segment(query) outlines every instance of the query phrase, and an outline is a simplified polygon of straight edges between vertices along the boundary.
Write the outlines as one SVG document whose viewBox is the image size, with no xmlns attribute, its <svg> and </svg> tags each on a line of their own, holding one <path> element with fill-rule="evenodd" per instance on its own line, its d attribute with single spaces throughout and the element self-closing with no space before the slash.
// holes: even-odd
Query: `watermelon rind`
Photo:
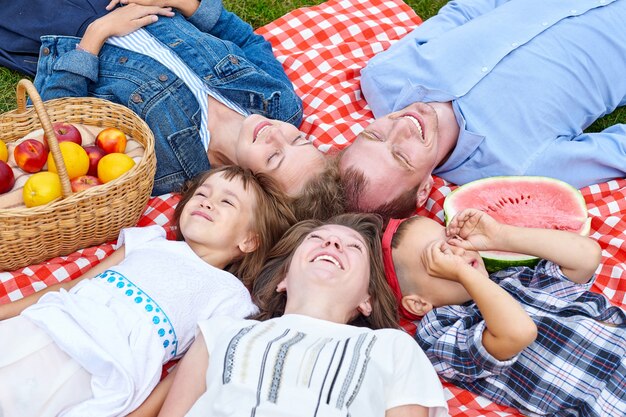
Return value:
<svg viewBox="0 0 626 417">
<path fill-rule="evenodd" d="M 563 181 L 548 177 L 534 176 L 499 176 L 477 180 L 458 187 L 445 198 L 443 207 L 444 211 L 444 219 L 446 224 L 461 210 L 469 207 L 459 207 L 458 201 L 466 197 L 473 198 L 481 194 L 483 190 L 496 187 L 502 189 L 504 194 L 520 188 L 522 186 L 548 186 L 559 191 L 561 197 L 569 201 L 568 208 L 572 218 L 579 219 L 574 223 L 580 227 L 576 230 L 568 229 L 586 237 L 590 232 L 591 220 L 588 216 L 585 200 L 579 190 Z M 533 256 L 500 251 L 481 251 L 480 254 L 483 259 L 488 272 L 493 272 L 510 267 L 521 266 L 533 267 L 538 263 L 539 259 Z M 482 209 L 491 214 L 490 210 L 497 210 L 493 202 L 486 208 L 479 204 L 475 208 Z M 504 201 L 504 205 L 509 204 L 506 200 L 510 200 L 511 204 L 520 203 L 505 197 L 499 199 Z M 564 209 L 561 205 L 558 209 Z"/>
</svg>

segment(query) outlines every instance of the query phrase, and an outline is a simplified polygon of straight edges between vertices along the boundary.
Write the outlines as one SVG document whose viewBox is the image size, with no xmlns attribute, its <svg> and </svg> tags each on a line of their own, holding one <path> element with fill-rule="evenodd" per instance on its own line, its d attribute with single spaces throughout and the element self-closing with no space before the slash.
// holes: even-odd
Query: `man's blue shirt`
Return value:
<svg viewBox="0 0 626 417">
<path fill-rule="evenodd" d="M 516 0 L 504 1 L 466 0 L 448 3 L 441 11 L 386 51 L 374 57 L 362 72 L 361 85 L 365 97 L 377 117 L 401 109 L 414 102 L 451 101 L 461 130 L 456 148 L 433 173 L 457 184 L 495 175 L 542 175 L 560 178 L 578 187 L 626 176 L 626 125 L 618 124 L 598 133 L 582 133 L 593 121 L 626 102 L 626 0 L 589 0 L 567 1 L 545 0 Z"/>
</svg>

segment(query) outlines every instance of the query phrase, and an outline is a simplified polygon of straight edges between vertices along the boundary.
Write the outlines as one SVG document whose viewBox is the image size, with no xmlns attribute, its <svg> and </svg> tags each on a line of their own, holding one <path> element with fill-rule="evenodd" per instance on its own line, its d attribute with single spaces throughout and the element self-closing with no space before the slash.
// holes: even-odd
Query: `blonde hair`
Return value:
<svg viewBox="0 0 626 417">
<path fill-rule="evenodd" d="M 307 182 L 303 188 L 299 196 L 294 197 L 292 201 L 292 207 L 297 220 L 303 220 L 312 219 L 325 220 L 333 216 L 343 213 L 345 210 L 344 195 L 338 165 L 339 160 L 337 156 L 327 156 L 325 162 L 325 167 L 322 173 Z"/>
</svg>

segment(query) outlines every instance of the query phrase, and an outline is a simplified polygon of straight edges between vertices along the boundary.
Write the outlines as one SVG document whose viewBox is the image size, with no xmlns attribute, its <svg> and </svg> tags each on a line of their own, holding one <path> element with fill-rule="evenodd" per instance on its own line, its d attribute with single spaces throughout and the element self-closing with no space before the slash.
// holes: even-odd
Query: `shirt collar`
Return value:
<svg viewBox="0 0 626 417">
<path fill-rule="evenodd" d="M 453 150 L 447 160 L 433 171 L 434 174 L 441 174 L 451 170 L 455 169 L 462 164 L 473 155 L 485 139 L 485 136 L 472 132 L 466 129 L 466 121 L 459 107 L 458 101 L 456 99 L 452 101 L 453 109 L 459 128 L 459 137 Z"/>
</svg>

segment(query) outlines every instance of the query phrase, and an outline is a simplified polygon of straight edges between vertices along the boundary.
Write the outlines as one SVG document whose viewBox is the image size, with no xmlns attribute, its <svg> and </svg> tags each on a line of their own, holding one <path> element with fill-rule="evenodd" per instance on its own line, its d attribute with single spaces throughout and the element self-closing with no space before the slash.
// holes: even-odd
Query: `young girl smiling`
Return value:
<svg viewBox="0 0 626 417">
<path fill-rule="evenodd" d="M 244 284 L 227 269 L 246 279 L 257 275 L 268 250 L 294 220 L 280 192 L 268 179 L 237 167 L 226 167 L 200 175 L 184 194 L 175 212 L 180 241 L 165 240 L 165 230 L 158 226 L 124 229 L 117 243 L 121 246 L 110 256 L 76 280 L 61 284 L 0 308 L 0 318 L 21 315 L 0 322 L 0 339 L 12 342 L 0 345 L 0 409 L 4 416 L 110 416 L 125 415 L 139 406 L 159 381 L 163 364 L 182 355 L 193 341 L 197 320 L 220 315 L 244 317 L 257 311 Z"/>
</svg>

